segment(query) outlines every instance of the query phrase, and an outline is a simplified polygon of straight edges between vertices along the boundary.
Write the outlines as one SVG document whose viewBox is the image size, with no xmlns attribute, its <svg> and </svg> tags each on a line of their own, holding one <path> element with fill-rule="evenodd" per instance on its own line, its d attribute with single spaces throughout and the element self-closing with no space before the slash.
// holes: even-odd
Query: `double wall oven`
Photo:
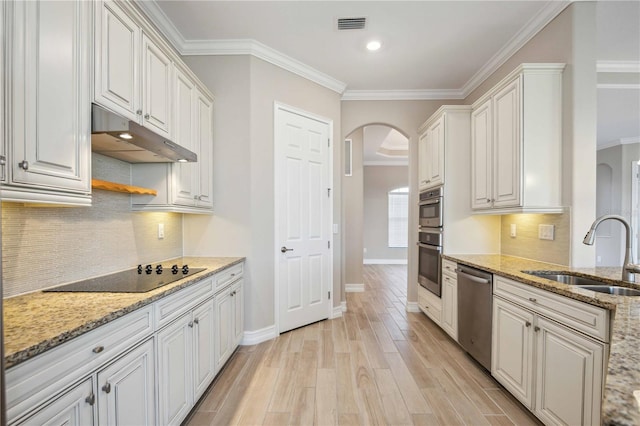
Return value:
<svg viewBox="0 0 640 426">
<path fill-rule="evenodd" d="M 420 285 L 434 294 L 439 297 L 441 296 L 441 259 L 443 235 L 443 186 L 425 191 L 420 193 L 419 210 L 419 224 L 420 226 L 418 244 L 419 259 L 418 264 L 418 281 Z"/>
</svg>

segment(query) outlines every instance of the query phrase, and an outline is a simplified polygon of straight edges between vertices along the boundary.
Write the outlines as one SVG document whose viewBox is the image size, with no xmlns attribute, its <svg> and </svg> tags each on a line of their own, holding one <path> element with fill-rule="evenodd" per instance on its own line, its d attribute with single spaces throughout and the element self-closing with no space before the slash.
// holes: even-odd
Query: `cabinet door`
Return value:
<svg viewBox="0 0 640 426">
<path fill-rule="evenodd" d="M 7 182 L 6 161 L 6 156 L 7 150 L 5 132 L 5 115 L 6 103 L 4 95 L 5 85 L 5 72 L 7 64 L 4 54 L 5 48 L 4 37 L 0 43 L 0 112 L 0 182 L 4 184 Z M 0 24 L 4 28 L 8 28 L 4 18 L 5 12 L 6 2 L 2 2 L 0 5 Z"/>
<path fill-rule="evenodd" d="M 158 423 L 164 425 L 180 424 L 189 412 L 193 404 L 192 363 L 192 333 L 193 323 L 191 319 L 191 311 L 178 319 L 159 332 L 157 336 L 158 360 L 158 386 L 159 398 Z"/>
<path fill-rule="evenodd" d="M 156 424 L 155 417 L 155 405 L 154 344 L 152 338 L 123 356 L 114 363 L 98 373 L 98 417 L 100 425 L 145 425 L 152 426 Z"/>
<path fill-rule="evenodd" d="M 213 299 L 211 299 L 193 310 L 194 334 L 193 345 L 194 387 L 194 401 L 197 401 L 206 390 L 213 379 L 215 375 L 215 342 L 214 338 L 215 334 L 215 307 Z"/>
<path fill-rule="evenodd" d="M 91 13 L 92 3 L 71 1 L 13 2 L 12 67 L 12 136 L 9 140 L 13 145 L 11 163 L 12 176 L 11 183 L 20 186 L 79 193 L 90 193 L 90 89 Z"/>
<path fill-rule="evenodd" d="M 537 377 L 535 414 L 546 424 L 558 424 L 583 425 L 600 424 L 601 392 L 602 388 L 604 345 L 586 337 L 572 330 L 539 317 L 537 324 Z"/>
<path fill-rule="evenodd" d="M 471 204 L 473 209 L 483 209 L 490 208 L 492 203 L 492 166 L 493 162 L 492 157 L 492 108 L 491 99 L 489 99 L 473 110 L 471 118 L 471 159 L 472 186 L 471 190 L 472 196 Z"/>
<path fill-rule="evenodd" d="M 521 151 L 522 147 L 521 126 L 521 76 L 497 93 L 493 98 L 494 129 L 493 164 L 493 183 L 494 207 L 508 207 L 521 205 L 521 188 L 522 184 L 521 173 Z"/>
<path fill-rule="evenodd" d="M 175 84 L 174 91 L 174 139 L 176 143 L 198 154 L 198 163 L 178 163 L 172 164 L 173 194 L 173 203 L 188 206 L 195 206 L 197 193 L 197 174 L 201 157 L 197 150 L 195 139 L 196 133 L 194 128 L 196 124 L 196 89 L 192 80 L 178 68 L 176 68 L 174 80 Z"/>
<path fill-rule="evenodd" d="M 426 189 L 428 187 L 429 175 L 428 167 L 429 163 L 428 140 L 429 134 L 428 130 L 419 137 L 418 148 L 418 153 L 419 157 L 418 161 L 419 169 L 419 189 L 422 190 Z"/>
<path fill-rule="evenodd" d="M 216 343 L 215 347 L 216 351 L 216 371 L 219 371 L 231 354 L 232 350 L 232 319 L 233 301 L 230 295 L 231 291 L 227 289 L 215 297 L 216 307 Z"/>
<path fill-rule="evenodd" d="M 93 387 L 93 380 L 88 378 L 40 409 L 32 415 L 24 420 L 18 423 L 18 425 L 67 426 L 80 426 L 95 425 L 94 414 L 95 399 Z"/>
<path fill-rule="evenodd" d="M 455 340 L 457 340 L 457 292 L 457 280 L 443 273 L 442 278 L 442 320 L 441 327 Z"/>
<path fill-rule="evenodd" d="M 141 117 L 140 102 L 141 91 L 140 84 L 140 43 L 141 31 L 138 25 L 130 19 L 120 7 L 112 1 L 107 0 L 97 6 L 95 21 L 96 25 L 95 36 L 94 101 L 134 121 L 139 122 Z"/>
<path fill-rule="evenodd" d="M 212 174 L 212 164 L 213 128 L 212 124 L 213 118 L 213 109 L 212 100 L 199 91 L 197 91 L 196 108 L 196 118 L 197 122 L 195 127 L 196 133 L 195 138 L 198 149 L 198 166 L 199 170 L 198 175 L 199 179 L 198 186 L 197 203 L 198 207 L 213 208 L 212 193 L 212 187 L 213 183 Z"/>
<path fill-rule="evenodd" d="M 142 73 L 143 100 L 143 125 L 163 136 L 171 138 L 171 127 L 170 122 L 171 118 L 172 80 L 173 65 L 167 53 L 164 51 L 143 33 L 142 38 L 143 75 Z"/>
<path fill-rule="evenodd" d="M 428 160 L 430 165 L 427 168 L 428 173 L 429 187 L 434 187 L 444 183 L 444 148 L 445 128 L 444 123 L 445 117 L 443 114 L 429 129 L 428 148 L 429 156 Z"/>
<path fill-rule="evenodd" d="M 493 314 L 492 351 L 492 375 L 515 397 L 530 410 L 533 406 L 533 354 L 534 334 L 532 330 L 533 326 L 534 316 L 531 312 L 498 298 L 494 298 Z"/>
<path fill-rule="evenodd" d="M 234 309 L 233 308 L 234 316 L 233 326 L 234 328 L 234 343 L 232 347 L 234 349 L 239 345 L 243 337 L 244 329 L 244 308 L 243 285 L 243 279 L 240 279 L 232 288 L 233 299 Z"/>
</svg>

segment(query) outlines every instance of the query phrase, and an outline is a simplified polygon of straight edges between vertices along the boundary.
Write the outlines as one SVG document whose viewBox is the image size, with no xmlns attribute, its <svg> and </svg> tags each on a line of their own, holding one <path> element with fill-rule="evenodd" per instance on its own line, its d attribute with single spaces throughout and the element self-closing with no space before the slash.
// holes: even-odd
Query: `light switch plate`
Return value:
<svg viewBox="0 0 640 426">
<path fill-rule="evenodd" d="M 516 224 L 510 224 L 510 237 L 515 238 L 517 234 L 516 231 Z"/>
<path fill-rule="evenodd" d="M 164 224 L 160 223 L 159 225 L 158 223 L 158 239 L 164 239 Z"/>
<path fill-rule="evenodd" d="M 554 231 L 555 225 L 541 224 L 539 226 L 538 238 L 542 240 L 554 240 Z"/>
</svg>

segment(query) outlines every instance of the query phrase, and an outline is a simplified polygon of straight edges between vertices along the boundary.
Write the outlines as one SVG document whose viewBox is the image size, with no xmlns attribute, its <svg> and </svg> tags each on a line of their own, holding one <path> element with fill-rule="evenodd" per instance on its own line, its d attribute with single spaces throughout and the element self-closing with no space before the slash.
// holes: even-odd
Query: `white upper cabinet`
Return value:
<svg viewBox="0 0 640 426">
<path fill-rule="evenodd" d="M 130 9 L 126 11 L 112 0 L 106 0 L 97 8 L 95 33 L 94 102 L 114 111 L 167 138 L 171 138 L 171 114 L 173 65 L 169 48 L 154 40 L 131 15 Z"/>
<path fill-rule="evenodd" d="M 3 201 L 31 202 L 74 205 L 90 205 L 90 100 L 91 2 L 60 1 L 56 2 L 42 1 L 18 2 L 5 2 L 6 21 L 5 32 L 7 45 L 11 47 L 7 57 L 8 63 L 4 70 L 8 91 L 3 98 L 5 108 L 12 112 L 7 126 L 4 150 L 7 154 L 4 184 L 2 188 Z"/>
<path fill-rule="evenodd" d="M 111 1 L 105 1 L 101 7 L 97 7 L 95 19 L 95 43 L 94 92 L 94 101 L 134 121 L 138 122 L 143 111 L 139 110 L 141 93 L 139 84 L 140 78 L 140 43 L 142 32 L 139 26 L 115 3 Z"/>
<path fill-rule="evenodd" d="M 472 189 L 471 204 L 476 213 L 491 213 L 495 214 L 524 212 L 539 213 L 562 213 L 561 200 L 562 175 L 561 170 L 562 138 L 562 72 L 565 64 L 522 64 L 487 93 L 473 104 L 472 123 Z"/>
<path fill-rule="evenodd" d="M 445 135 L 444 124 L 445 116 L 443 114 L 434 122 L 424 129 L 419 138 L 419 186 L 420 190 L 426 189 L 438 186 L 444 184 L 444 141 Z"/>
</svg>

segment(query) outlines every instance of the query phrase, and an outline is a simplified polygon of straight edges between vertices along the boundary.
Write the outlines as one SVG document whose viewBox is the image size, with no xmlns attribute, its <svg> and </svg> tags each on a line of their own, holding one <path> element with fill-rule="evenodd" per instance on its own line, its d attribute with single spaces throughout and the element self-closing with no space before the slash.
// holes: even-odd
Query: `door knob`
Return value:
<svg viewBox="0 0 640 426">
<path fill-rule="evenodd" d="M 289 251 L 293 251 L 293 249 L 290 249 L 284 246 L 281 247 L 281 252 L 284 253 L 288 252 Z"/>
</svg>

